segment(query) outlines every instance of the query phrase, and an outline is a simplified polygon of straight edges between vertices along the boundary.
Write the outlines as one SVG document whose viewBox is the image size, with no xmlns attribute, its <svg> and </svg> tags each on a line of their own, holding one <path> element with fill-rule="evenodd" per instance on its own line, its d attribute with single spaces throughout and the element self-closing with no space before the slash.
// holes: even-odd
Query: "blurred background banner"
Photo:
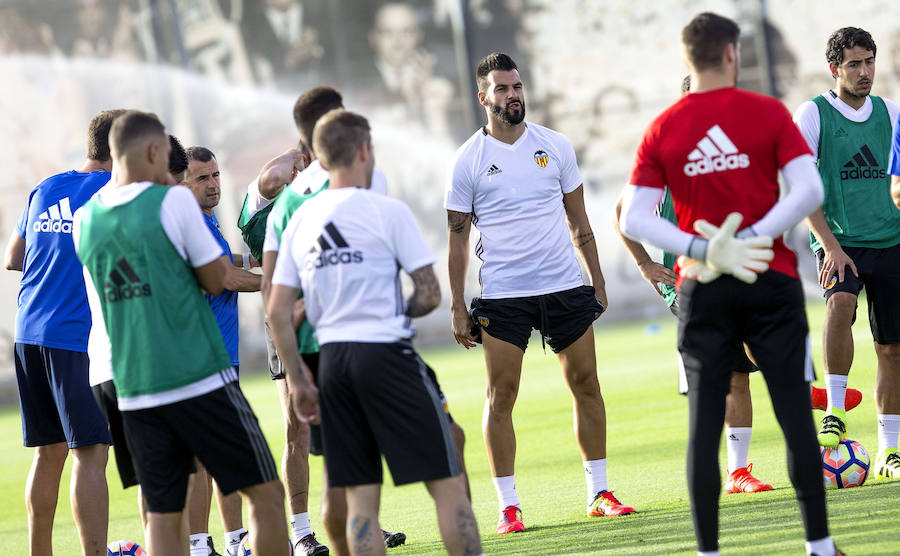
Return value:
<svg viewBox="0 0 900 556">
<path fill-rule="evenodd" d="M 450 342 L 443 188 L 453 153 L 485 120 L 475 97 L 474 68 L 481 57 L 495 50 L 509 52 L 517 62 L 526 88 L 527 120 L 562 131 L 573 142 L 585 180 L 586 202 L 596 235 L 611 305 L 605 320 L 662 314 L 666 307 L 643 280 L 611 228 L 612 207 L 626 179 L 639 137 L 655 115 L 676 99 L 686 69 L 680 57 L 679 30 L 699 11 L 711 10 L 736 19 L 742 27 L 740 86 L 779 97 L 790 110 L 834 85 L 824 58 L 825 42 L 832 30 L 852 24 L 869 30 L 879 47 L 874 93 L 900 101 L 900 1 L 873 0 L 860 4 L 823 4 L 809 0 L 660 0 L 648 3 L 625 0 L 417 0 L 390 2 L 367 0 L 0 0 L 0 165 L 0 231 L 11 233 L 30 191 L 43 177 L 79 166 L 84 158 L 87 122 L 97 111 L 110 108 L 136 108 L 155 112 L 185 146 L 203 145 L 215 152 L 222 171 L 222 202 L 215 211 L 234 250 L 243 249 L 236 223 L 247 185 L 266 161 L 298 142 L 290 109 L 302 90 L 318 84 L 332 84 L 344 93 L 346 106 L 371 118 L 377 163 L 388 177 L 389 193 L 409 203 L 439 261 L 437 270 L 444 287 L 444 306 L 418 324 L 421 342 Z M 19 273 L 5 272 L 0 277 L 0 383 L 12 379 L 13 328 Z M 242 364 L 252 368 L 263 366 L 262 311 L 258 294 L 241 295 Z M 790 234 L 805 276 L 815 275 L 804 228 Z M 477 295 L 477 260 L 473 258 L 467 294 Z"/>
</svg>

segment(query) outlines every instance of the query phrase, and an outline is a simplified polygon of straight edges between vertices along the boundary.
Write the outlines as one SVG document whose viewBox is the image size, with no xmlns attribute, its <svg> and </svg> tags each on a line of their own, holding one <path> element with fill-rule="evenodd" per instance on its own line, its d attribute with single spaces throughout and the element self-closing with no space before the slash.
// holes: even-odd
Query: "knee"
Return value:
<svg viewBox="0 0 900 556">
<path fill-rule="evenodd" d="M 733 395 L 742 395 L 746 394 L 749 395 L 749 373 L 741 372 L 733 372 L 730 385 L 730 393 Z"/>
<path fill-rule="evenodd" d="M 330 536 L 334 537 L 337 534 L 343 535 L 346 524 L 347 511 L 343 488 L 332 488 L 327 491 L 323 497 L 321 510 L 323 523 Z"/>
<path fill-rule="evenodd" d="M 497 414 L 511 414 L 517 395 L 517 389 L 515 385 L 511 383 L 500 383 L 487 386 L 487 399 L 489 406 L 491 412 Z"/>
<path fill-rule="evenodd" d="M 600 392 L 599 382 L 595 369 L 592 365 L 590 368 L 581 369 L 576 372 L 571 373 L 568 382 L 571 392 L 577 399 L 594 398 L 600 398 Z"/>
<path fill-rule="evenodd" d="M 310 439 L 310 429 L 308 424 L 301 421 L 292 415 L 286 419 L 286 449 L 291 451 L 308 450 Z"/>
<path fill-rule="evenodd" d="M 857 297 L 851 294 L 843 292 L 838 292 L 830 297 L 826 305 L 826 311 L 827 317 L 840 323 L 850 325 L 857 307 Z"/>
<path fill-rule="evenodd" d="M 900 343 L 890 344 L 881 344 L 876 342 L 875 345 L 876 353 L 880 359 L 889 361 L 889 371 L 900 372 Z"/>
<path fill-rule="evenodd" d="M 101 468 L 105 468 L 108 461 L 109 446 L 106 444 L 96 444 L 72 449 L 73 457 L 78 464 Z"/>
<path fill-rule="evenodd" d="M 64 443 L 59 443 L 36 447 L 35 450 L 35 459 L 44 464 L 61 464 L 65 462 L 69 452 L 68 446 Z"/>
<path fill-rule="evenodd" d="M 265 483 L 259 484 L 242 491 L 242 494 L 246 495 L 250 504 L 254 506 L 255 511 L 268 511 L 283 512 L 284 504 L 284 488 L 280 480 L 276 479 Z"/>
</svg>

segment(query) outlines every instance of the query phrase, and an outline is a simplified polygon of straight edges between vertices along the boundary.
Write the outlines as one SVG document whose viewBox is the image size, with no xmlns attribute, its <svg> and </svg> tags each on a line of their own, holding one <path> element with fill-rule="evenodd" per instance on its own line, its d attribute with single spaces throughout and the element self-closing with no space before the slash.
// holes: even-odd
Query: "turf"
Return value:
<svg viewBox="0 0 900 556">
<path fill-rule="evenodd" d="M 474 501 L 486 553 L 500 554 L 689 554 L 695 551 L 685 482 L 684 463 L 687 421 L 686 400 L 676 394 L 675 319 L 662 318 L 625 325 L 597 325 L 598 372 L 607 407 L 610 485 L 623 502 L 637 507 L 639 514 L 620 518 L 586 518 L 584 477 L 572 431 L 571 401 L 552 353 L 543 354 L 539 341 L 532 343 L 525 357 L 523 379 L 514 416 L 518 439 L 517 486 L 523 505 L 527 533 L 499 537 L 493 533 L 498 513 L 480 429 L 484 387 L 484 366 L 480 350 L 465 351 L 456 347 L 422 352 L 438 373 L 453 415 L 467 433 L 466 455 Z M 755 422 L 750 454 L 755 476 L 776 486 L 771 492 L 722 496 L 720 524 L 721 551 L 728 554 L 804 554 L 799 514 L 786 472 L 784 446 L 770 406 L 764 381 L 758 374 L 751 377 Z M 827 492 L 832 533 L 841 549 L 852 554 L 900 554 L 897 524 L 900 520 L 900 481 L 870 481 L 860 488 Z M 15 407 L 0 410 L 0 550 L 0 554 L 27 554 L 27 531 L 23 492 L 32 452 L 22 447 L 19 417 Z M 383 492 L 382 525 L 389 530 L 402 530 L 408 534 L 407 546 L 390 550 L 390 554 L 443 554 L 431 501 L 421 485 L 398 488 L 388 485 Z M 850 385 L 865 392 L 862 404 L 848 415 L 849 435 L 874 452 L 877 447 L 875 412 L 871 397 L 876 365 L 863 303 L 854 330 L 857 348 Z M 280 407 L 271 382 L 259 373 L 241 381 L 278 460 L 283 446 Z M 108 472 L 110 488 L 110 539 L 124 538 L 143 541 L 133 491 L 122 491 L 112 460 Z M 53 548 L 59 555 L 79 552 L 64 480 L 57 513 Z M 311 519 L 322 540 L 326 539 L 319 516 L 321 461 L 312 459 Z M 810 302 L 813 349 L 821 378 L 821 301 Z M 222 547 L 221 527 L 214 511 L 209 525 L 217 546 Z"/>
</svg>

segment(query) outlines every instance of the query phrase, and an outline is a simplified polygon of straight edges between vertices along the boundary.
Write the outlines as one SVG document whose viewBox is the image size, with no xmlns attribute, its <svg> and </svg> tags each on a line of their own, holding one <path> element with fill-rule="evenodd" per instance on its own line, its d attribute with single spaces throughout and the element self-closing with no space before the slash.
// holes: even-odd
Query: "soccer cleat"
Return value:
<svg viewBox="0 0 900 556">
<path fill-rule="evenodd" d="M 828 448 L 834 448 L 838 445 L 840 441 L 846 437 L 846 426 L 844 421 L 845 415 L 845 410 L 840 410 L 834 409 L 835 414 L 827 414 L 823 419 L 821 428 L 817 435 L 820 446 Z"/>
<path fill-rule="evenodd" d="M 772 485 L 760 481 L 751 475 L 752 467 L 752 462 L 747 467 L 739 468 L 731 472 L 728 477 L 725 486 L 726 493 L 746 493 L 766 491 L 773 489 Z"/>
<path fill-rule="evenodd" d="M 523 532 L 525 528 L 522 519 L 522 511 L 517 505 L 510 505 L 500 512 L 500 518 L 497 527 L 497 534 L 505 534 L 510 533 Z"/>
<path fill-rule="evenodd" d="M 811 405 L 812 409 L 823 410 L 827 410 L 827 390 L 824 388 L 818 388 L 813 386 L 811 389 Z M 859 405 L 862 399 L 862 394 L 860 390 L 847 387 L 845 397 L 845 411 L 850 411 Z"/>
<path fill-rule="evenodd" d="M 896 448 L 889 448 L 879 453 L 876 458 L 874 473 L 876 478 L 900 478 L 900 451 Z"/>
<path fill-rule="evenodd" d="M 385 546 L 388 548 L 394 548 L 401 545 L 405 544 L 406 539 L 406 535 L 402 532 L 398 532 L 392 533 L 385 530 L 382 530 Z"/>
<path fill-rule="evenodd" d="M 213 541 L 212 536 L 208 536 L 207 538 L 208 540 L 207 544 L 208 548 L 208 556 L 221 556 L 221 554 L 216 551 Z"/>
<path fill-rule="evenodd" d="M 631 507 L 623 505 L 618 501 L 611 491 L 604 490 L 597 493 L 593 501 L 589 506 L 587 510 L 587 516 L 592 517 L 617 516 L 635 513 L 635 509 Z"/>
<path fill-rule="evenodd" d="M 306 535 L 297 541 L 294 546 L 294 555 L 317 556 L 324 556 L 330 553 L 329 547 L 318 542 L 314 533 L 311 533 Z"/>
</svg>

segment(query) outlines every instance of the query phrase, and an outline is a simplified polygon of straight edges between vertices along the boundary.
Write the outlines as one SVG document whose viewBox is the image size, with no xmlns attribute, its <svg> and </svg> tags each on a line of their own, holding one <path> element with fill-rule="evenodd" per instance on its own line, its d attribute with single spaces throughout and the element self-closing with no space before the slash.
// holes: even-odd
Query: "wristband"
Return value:
<svg viewBox="0 0 900 556">
<path fill-rule="evenodd" d="M 698 236 L 694 236 L 689 245 L 687 254 L 689 258 L 693 259 L 700 262 L 705 263 L 706 261 L 707 248 L 709 243 L 707 239 Z"/>
</svg>

